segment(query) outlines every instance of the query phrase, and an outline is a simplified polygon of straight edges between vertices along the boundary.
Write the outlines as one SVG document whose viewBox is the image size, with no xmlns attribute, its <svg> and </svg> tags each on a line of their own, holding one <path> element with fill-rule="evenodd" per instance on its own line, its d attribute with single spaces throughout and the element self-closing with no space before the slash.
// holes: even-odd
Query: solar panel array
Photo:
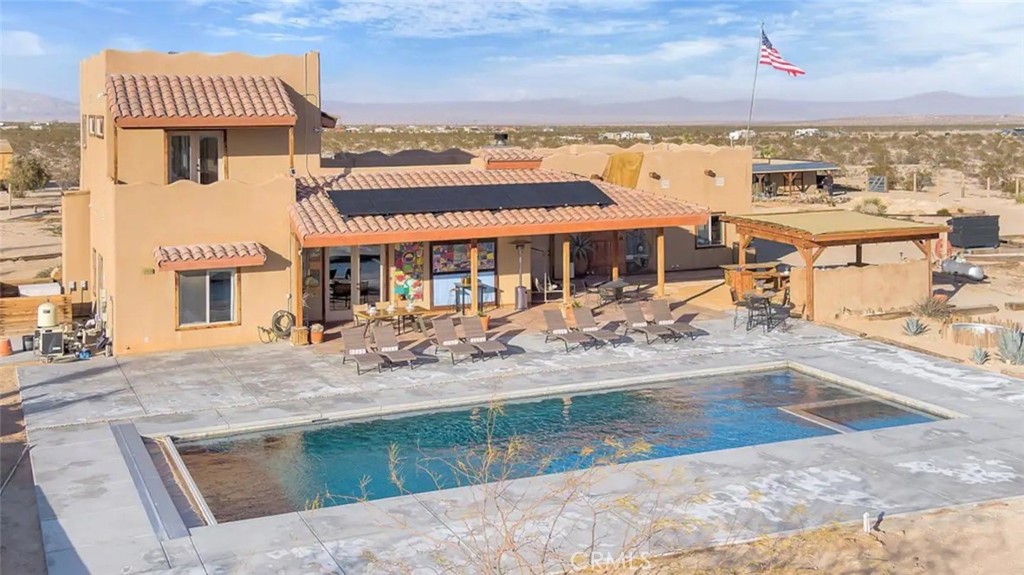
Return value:
<svg viewBox="0 0 1024 575">
<path fill-rule="evenodd" d="M 327 193 L 340 214 L 346 217 L 468 211 L 491 211 L 507 209 L 548 208 L 571 206 L 611 205 L 615 203 L 598 187 L 590 181 L 430 187 L 343 191 L 334 190 Z"/>
</svg>

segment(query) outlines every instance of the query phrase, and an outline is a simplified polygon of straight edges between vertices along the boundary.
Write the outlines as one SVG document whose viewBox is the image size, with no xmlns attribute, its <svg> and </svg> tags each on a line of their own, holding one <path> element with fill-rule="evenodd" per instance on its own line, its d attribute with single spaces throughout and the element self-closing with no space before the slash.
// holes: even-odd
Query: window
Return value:
<svg viewBox="0 0 1024 575">
<path fill-rule="evenodd" d="M 236 291 L 236 271 L 228 269 L 224 270 L 178 272 L 178 326 L 189 326 L 232 323 L 236 321 L 235 313 Z"/>
<path fill-rule="evenodd" d="M 696 247 L 700 248 L 707 247 L 719 247 L 724 245 L 724 225 L 719 214 L 714 214 L 710 216 L 708 224 L 696 227 L 695 231 L 696 241 Z"/>
<path fill-rule="evenodd" d="M 221 153 L 223 146 L 223 134 L 219 132 L 180 132 L 168 134 L 168 184 L 180 180 L 189 180 L 202 184 L 211 184 L 216 182 L 220 179 Z"/>
<path fill-rule="evenodd" d="M 93 137 L 102 138 L 104 137 L 104 116 L 89 115 L 87 116 L 83 116 L 83 134 L 87 128 L 88 135 Z"/>
</svg>

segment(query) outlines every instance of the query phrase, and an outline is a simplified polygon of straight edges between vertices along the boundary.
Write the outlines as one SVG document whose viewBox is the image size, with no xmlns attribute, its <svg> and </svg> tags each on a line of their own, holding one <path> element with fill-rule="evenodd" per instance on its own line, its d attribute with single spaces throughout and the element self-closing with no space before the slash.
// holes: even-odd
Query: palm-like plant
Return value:
<svg viewBox="0 0 1024 575">
<path fill-rule="evenodd" d="M 583 270 L 584 272 L 589 271 L 590 262 L 595 252 L 595 245 L 593 239 L 587 234 L 571 234 L 569 243 L 570 255 L 573 261 L 585 261 L 587 269 Z"/>
</svg>

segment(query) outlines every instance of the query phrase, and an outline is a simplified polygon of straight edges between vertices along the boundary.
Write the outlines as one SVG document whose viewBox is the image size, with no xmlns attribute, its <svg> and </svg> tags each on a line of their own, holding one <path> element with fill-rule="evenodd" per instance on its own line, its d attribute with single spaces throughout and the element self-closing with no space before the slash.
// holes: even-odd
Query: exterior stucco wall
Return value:
<svg viewBox="0 0 1024 575">
<path fill-rule="evenodd" d="M 928 297 L 928 276 L 930 272 L 927 262 L 922 259 L 888 264 L 826 268 L 816 268 L 814 282 L 815 320 L 831 320 L 845 313 L 856 314 L 891 311 L 907 308 Z M 798 309 L 802 308 L 806 300 L 805 268 L 791 268 L 791 299 Z"/>
<path fill-rule="evenodd" d="M 663 144 L 638 144 L 625 149 L 612 145 L 575 145 L 539 151 L 545 156 L 541 164 L 542 168 L 570 172 L 586 177 L 602 174 L 611 155 L 624 152 L 644 152 L 644 157 L 636 187 L 643 191 L 665 195 L 683 201 L 706 207 L 714 214 L 728 214 L 749 213 L 752 207 L 751 187 L 752 153 L 749 147 L 724 148 L 715 146 Z M 723 247 L 697 249 L 693 228 L 666 229 L 666 270 L 679 270 L 709 268 L 733 262 L 732 243 L 737 239 L 731 225 L 726 227 Z M 714 176 L 707 175 L 707 171 L 713 172 Z"/>
<path fill-rule="evenodd" d="M 100 54 L 82 61 L 80 67 L 80 88 L 79 107 L 80 115 L 100 115 L 104 117 L 106 137 L 101 139 L 85 135 L 85 147 L 81 147 L 80 166 L 80 189 L 91 190 L 109 179 L 108 166 L 108 158 L 112 157 L 113 127 L 106 104 L 105 87 L 106 76 L 104 62 Z M 85 127 L 80 125 L 80 133 Z"/>
<path fill-rule="evenodd" d="M 62 236 L 61 240 L 62 250 L 62 282 L 64 289 L 68 290 L 70 282 L 74 282 L 80 287 L 83 281 L 92 281 L 91 274 L 91 255 L 90 224 L 91 220 L 90 205 L 90 193 L 86 191 L 66 192 L 62 197 L 61 202 Z M 92 299 L 86 294 L 85 301 Z"/>
<path fill-rule="evenodd" d="M 258 340 L 257 326 L 268 326 L 273 312 L 282 309 L 295 310 L 288 300 L 293 288 L 290 261 L 292 249 L 287 209 L 294 200 L 294 181 L 283 176 L 257 186 L 229 180 L 205 186 L 189 182 L 177 182 L 171 185 L 134 184 L 116 187 L 116 256 L 106 264 L 116 276 L 116 289 L 111 290 L 115 353 L 134 353 L 171 349 L 181 349 L 254 342 Z M 257 240 L 267 250 L 267 263 L 261 267 L 241 268 L 239 289 L 240 315 L 236 325 L 183 329 L 177 329 L 175 281 L 175 272 L 155 270 L 153 251 L 157 246 Z M 146 214 L 160 214 L 157 219 Z"/>
</svg>

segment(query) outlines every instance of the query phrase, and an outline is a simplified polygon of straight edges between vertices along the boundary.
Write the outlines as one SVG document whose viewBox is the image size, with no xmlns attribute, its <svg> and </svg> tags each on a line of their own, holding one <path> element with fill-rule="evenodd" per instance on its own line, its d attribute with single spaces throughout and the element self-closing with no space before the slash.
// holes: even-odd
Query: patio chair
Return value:
<svg viewBox="0 0 1024 575">
<path fill-rule="evenodd" d="M 621 306 L 625 316 L 625 333 L 635 332 L 644 334 L 648 344 L 659 339 L 678 339 L 677 334 L 665 326 L 657 325 L 651 325 L 645 317 L 638 303 L 626 303 Z"/>
<path fill-rule="evenodd" d="M 675 333 L 678 339 L 685 335 L 692 340 L 696 338 L 698 330 L 687 322 L 680 322 L 673 318 L 668 301 L 663 299 L 659 300 L 650 300 L 649 305 L 655 325 L 666 327 Z"/>
<path fill-rule="evenodd" d="M 357 371 L 357 375 L 361 375 L 363 368 L 370 369 L 376 368 L 380 373 L 382 365 L 386 362 L 384 358 L 376 353 L 369 351 L 366 340 L 361 329 L 355 328 L 343 330 L 342 333 L 343 343 L 345 347 L 343 358 L 343 364 L 351 359 L 356 363 Z"/>
<path fill-rule="evenodd" d="M 644 292 L 641 284 L 633 284 L 635 285 L 630 285 L 623 289 L 622 296 L 624 301 L 629 302 L 635 302 L 646 301 L 648 298 Z"/>
<path fill-rule="evenodd" d="M 594 339 L 603 343 L 611 343 L 614 348 L 621 338 L 614 332 L 598 325 L 595 320 L 591 309 L 585 307 L 573 308 L 574 320 L 579 331 L 594 338 Z"/>
<path fill-rule="evenodd" d="M 393 326 L 389 324 L 383 324 L 372 327 L 372 331 L 377 353 L 386 359 L 392 370 L 396 365 L 404 363 L 412 370 L 417 357 L 413 352 L 400 348 Z"/>
<path fill-rule="evenodd" d="M 543 281 L 543 284 L 539 277 L 534 277 L 535 293 L 542 294 L 544 303 L 548 303 L 548 296 L 552 294 L 562 294 L 562 291 L 557 284 L 551 283 L 546 274 Z"/>
<path fill-rule="evenodd" d="M 744 299 L 739 297 L 734 287 L 730 287 L 729 289 L 734 309 L 734 331 L 738 326 L 738 320 L 741 310 L 747 311 L 749 317 L 749 309 L 747 305 L 747 301 Z"/>
<path fill-rule="evenodd" d="M 587 344 L 596 341 L 592 336 L 582 332 L 569 330 L 560 311 L 558 310 L 545 310 L 543 312 L 546 325 L 545 338 L 545 343 L 552 340 L 561 341 L 565 346 L 567 354 L 570 350 L 570 344 L 574 344 L 581 349 Z"/>
<path fill-rule="evenodd" d="M 434 342 L 435 344 L 435 356 L 440 352 L 450 353 L 452 365 L 456 365 L 456 356 L 466 356 L 470 357 L 471 361 L 475 361 L 475 356 L 480 353 L 479 349 L 472 345 L 462 342 L 457 335 L 454 324 L 450 318 L 438 318 L 433 320 L 433 325 L 435 332 Z"/>
<path fill-rule="evenodd" d="M 462 318 L 461 323 L 466 342 L 479 350 L 482 360 L 486 354 L 497 355 L 499 358 L 504 359 L 503 354 L 508 351 L 507 347 L 499 341 L 488 339 L 479 316 L 469 316 Z"/>
</svg>

